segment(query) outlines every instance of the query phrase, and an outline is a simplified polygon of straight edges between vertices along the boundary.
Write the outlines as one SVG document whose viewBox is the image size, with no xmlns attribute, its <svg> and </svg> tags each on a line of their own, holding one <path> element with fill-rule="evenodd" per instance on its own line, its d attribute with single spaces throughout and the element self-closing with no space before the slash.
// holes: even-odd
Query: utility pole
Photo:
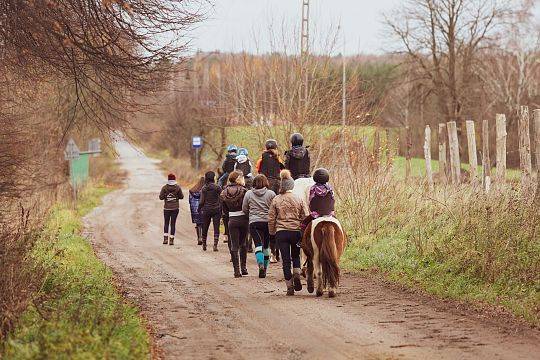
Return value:
<svg viewBox="0 0 540 360">
<path fill-rule="evenodd" d="M 304 109 L 307 108 L 308 96 L 309 89 L 308 86 L 308 71 L 307 69 L 309 53 L 309 0 L 302 0 L 302 12 L 300 53 L 301 59 L 301 76 L 302 82 L 300 98 L 301 98 L 301 105 L 303 102 Z"/>
</svg>

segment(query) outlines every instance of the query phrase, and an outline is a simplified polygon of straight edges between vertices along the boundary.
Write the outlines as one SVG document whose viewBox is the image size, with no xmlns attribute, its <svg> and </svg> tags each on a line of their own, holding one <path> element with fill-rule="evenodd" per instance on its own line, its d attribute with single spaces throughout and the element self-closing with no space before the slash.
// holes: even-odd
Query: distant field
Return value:
<svg viewBox="0 0 540 360">
<path fill-rule="evenodd" d="M 249 150 L 250 158 L 254 161 L 260 156 L 264 146 L 265 137 L 264 133 L 254 126 L 235 126 L 227 129 L 227 135 L 228 143 L 235 144 L 240 147 L 244 147 Z M 368 146 L 372 148 L 373 142 L 373 136 L 375 132 L 375 127 L 371 126 L 356 126 L 347 128 L 350 132 L 352 127 L 355 139 L 367 138 Z M 411 161 L 411 175 L 414 177 L 424 177 L 426 173 L 424 158 L 413 158 Z M 394 159 L 394 171 L 399 178 L 405 178 L 405 158 L 399 156 Z M 274 136 L 278 138 L 281 151 L 288 144 L 287 139 L 279 139 L 278 134 L 283 133 L 283 127 L 276 127 L 271 129 Z M 328 137 L 340 130 L 340 126 L 325 126 L 321 136 Z M 521 173 L 517 170 L 509 169 L 507 175 L 508 179 L 519 179 Z M 438 160 L 432 160 L 433 171 L 437 172 L 439 168 Z M 386 144 L 386 135 L 383 130 L 380 134 L 382 144 Z M 469 164 L 462 164 L 462 169 L 469 170 Z M 480 166 L 478 170 L 480 174 L 482 170 Z M 318 131 L 313 131 L 313 133 L 318 133 Z M 308 140 L 307 145 L 311 144 Z"/>
</svg>

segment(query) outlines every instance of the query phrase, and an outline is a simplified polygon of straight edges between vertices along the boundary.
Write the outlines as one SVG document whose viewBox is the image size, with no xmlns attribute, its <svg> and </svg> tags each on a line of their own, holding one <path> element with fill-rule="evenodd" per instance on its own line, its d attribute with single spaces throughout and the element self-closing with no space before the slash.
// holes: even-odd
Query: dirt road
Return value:
<svg viewBox="0 0 540 360">
<path fill-rule="evenodd" d="M 155 163 L 124 142 L 117 142 L 122 167 L 129 172 L 126 187 L 106 196 L 104 204 L 87 217 L 88 230 L 99 257 L 112 267 L 124 286 L 127 296 L 139 305 L 155 330 L 158 346 L 164 358 L 229 359 L 518 359 L 538 359 L 540 352 L 540 336 L 536 330 L 510 331 L 508 327 L 493 320 L 482 320 L 466 311 L 456 309 L 427 297 L 405 292 L 368 277 L 345 274 L 337 299 L 318 298 L 305 292 L 293 297 L 285 297 L 280 265 L 272 265 L 267 279 L 258 279 L 254 257 L 249 257 L 250 276 L 234 280 L 225 243 L 220 245 L 220 252 L 203 252 L 196 244 L 195 233 L 189 217 L 187 201 L 182 201 L 175 246 L 162 246 L 162 203 L 156 198 L 164 179 Z"/>
</svg>

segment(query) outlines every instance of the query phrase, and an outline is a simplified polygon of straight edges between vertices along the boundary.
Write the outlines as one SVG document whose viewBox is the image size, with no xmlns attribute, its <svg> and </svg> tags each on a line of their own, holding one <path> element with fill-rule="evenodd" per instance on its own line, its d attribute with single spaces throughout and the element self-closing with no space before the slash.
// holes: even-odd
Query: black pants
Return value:
<svg viewBox="0 0 540 360">
<path fill-rule="evenodd" d="M 229 219 L 229 214 L 227 213 L 223 213 L 222 217 L 224 225 L 224 235 L 230 236 L 229 235 L 228 225 Z"/>
<path fill-rule="evenodd" d="M 270 238 L 268 226 L 268 222 L 254 222 L 249 225 L 249 230 L 254 243 L 256 247 L 261 247 L 264 249 L 268 249 L 269 247 Z"/>
<path fill-rule="evenodd" d="M 179 213 L 179 209 L 170 210 L 164 209 L 164 234 L 169 234 L 169 235 L 174 237 L 175 233 L 175 228 L 177 217 Z M 170 233 L 169 230 L 169 225 L 170 227 Z"/>
<path fill-rule="evenodd" d="M 245 216 L 234 216 L 229 218 L 229 247 L 231 252 L 243 251 L 247 251 L 247 239 L 249 223 L 248 221 L 248 217 L 244 215 Z"/>
<path fill-rule="evenodd" d="M 214 237 L 214 239 L 219 239 L 219 232 L 221 216 L 221 212 L 220 210 L 218 211 L 204 212 L 202 216 L 203 216 L 202 235 L 203 240 L 206 240 L 208 236 L 209 226 L 210 228 L 210 223 L 213 223 Z"/>
<path fill-rule="evenodd" d="M 301 268 L 300 253 L 300 248 L 298 245 L 301 239 L 301 231 L 282 231 L 277 232 L 275 237 L 280 250 L 282 259 L 283 269 L 285 280 L 290 280 L 292 277 L 291 266 L 291 262 L 293 268 Z"/>
</svg>

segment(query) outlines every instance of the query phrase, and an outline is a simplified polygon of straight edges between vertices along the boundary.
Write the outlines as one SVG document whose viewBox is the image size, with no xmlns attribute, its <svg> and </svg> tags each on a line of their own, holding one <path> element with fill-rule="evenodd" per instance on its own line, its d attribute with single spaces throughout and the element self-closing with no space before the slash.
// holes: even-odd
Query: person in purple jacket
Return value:
<svg viewBox="0 0 540 360">
<path fill-rule="evenodd" d="M 195 228 L 197 236 L 197 245 L 202 245 L 202 230 L 203 220 L 202 215 L 198 210 L 201 194 L 201 190 L 205 183 L 204 177 L 200 177 L 199 181 L 189 190 L 189 201 L 192 223 L 195 224 Z"/>
<path fill-rule="evenodd" d="M 303 221 L 301 225 L 301 230 L 304 231 L 311 222 L 313 220 L 322 216 L 335 216 L 335 196 L 332 187 L 328 184 L 329 178 L 329 171 L 323 168 L 320 168 L 314 171 L 313 178 L 316 184 L 311 187 L 309 195 L 309 214 Z"/>
</svg>

